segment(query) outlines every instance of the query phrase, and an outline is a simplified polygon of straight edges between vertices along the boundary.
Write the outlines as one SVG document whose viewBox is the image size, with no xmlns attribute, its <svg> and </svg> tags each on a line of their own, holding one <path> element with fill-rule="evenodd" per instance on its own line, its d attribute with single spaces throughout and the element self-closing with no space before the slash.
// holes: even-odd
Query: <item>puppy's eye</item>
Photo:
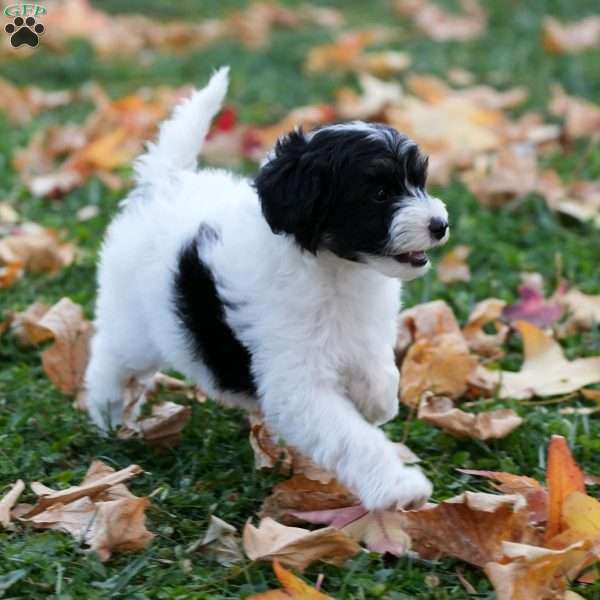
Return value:
<svg viewBox="0 0 600 600">
<path fill-rule="evenodd" d="M 386 200 L 387 194 L 385 188 L 379 188 L 375 196 L 374 200 L 377 202 L 382 202 Z"/>
</svg>

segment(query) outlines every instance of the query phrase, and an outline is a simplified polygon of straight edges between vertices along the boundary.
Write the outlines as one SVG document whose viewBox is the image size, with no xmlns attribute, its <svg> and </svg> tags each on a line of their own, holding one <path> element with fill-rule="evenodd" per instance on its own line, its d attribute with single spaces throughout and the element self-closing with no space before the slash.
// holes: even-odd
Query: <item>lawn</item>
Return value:
<svg viewBox="0 0 600 600">
<path fill-rule="evenodd" d="M 138 442 L 103 438 L 48 380 L 41 367 L 38 349 L 21 349 L 10 335 L 0 337 L 0 492 L 18 478 L 62 488 L 80 481 L 89 463 L 97 456 L 118 469 L 137 462 L 147 472 L 129 486 L 136 495 L 153 495 L 147 520 L 157 539 L 141 554 L 119 555 L 104 565 L 65 534 L 24 529 L 0 533 L 0 598 L 4 575 L 22 569 L 21 578 L 5 592 L 5 598 L 78 600 L 84 598 L 173 599 L 238 598 L 276 586 L 270 564 L 245 562 L 227 569 L 187 548 L 203 534 L 212 513 L 240 528 L 255 514 L 278 476 L 256 471 L 247 438 L 248 424 L 242 412 L 176 398 L 194 411 L 178 448 L 158 451 Z M 309 48 L 332 38 L 324 28 L 307 27 L 296 30 L 274 29 L 270 48 L 250 51 L 231 40 L 180 55 L 165 54 L 146 62 L 125 59 L 100 60 L 86 41 L 76 41 L 60 56 L 41 46 L 29 59 L 0 61 L 0 75 L 18 84 L 62 90 L 95 79 L 117 98 L 142 86 L 202 84 L 215 66 L 230 64 L 232 81 L 229 97 L 242 122 L 261 124 L 275 122 L 296 106 L 331 100 L 339 86 L 357 84 L 350 74 L 304 75 L 301 67 Z M 405 286 L 404 303 L 407 307 L 434 299 L 445 299 L 463 321 L 477 301 L 491 296 L 514 302 L 521 272 L 536 271 L 543 275 L 550 293 L 557 282 L 557 256 L 562 263 L 562 275 L 583 292 L 600 294 L 600 246 L 598 232 L 590 225 L 557 216 L 535 194 L 497 210 L 482 207 L 458 180 L 433 191 L 448 203 L 452 226 L 451 245 L 469 244 L 472 281 L 446 286 L 432 273 Z M 600 51 L 549 58 L 539 43 L 541 19 L 548 14 L 572 21 L 598 10 L 596 0 L 531 0 L 488 0 L 485 5 L 491 16 L 486 34 L 471 42 L 433 42 L 405 24 L 403 36 L 386 47 L 408 51 L 413 57 L 412 71 L 442 75 L 455 66 L 472 71 L 479 82 L 501 87 L 524 85 L 530 92 L 527 108 L 544 108 L 553 83 L 561 83 L 569 93 L 600 103 Z M 103 233 L 122 196 L 95 179 L 59 200 L 33 197 L 23 186 L 11 165 L 15 149 L 26 144 L 36 130 L 52 122 L 85 119 L 85 106 L 47 111 L 18 128 L 0 113 L 0 198 L 11 201 L 23 217 L 56 229 L 83 250 L 75 264 L 56 275 L 27 275 L 11 288 L 0 290 L 0 315 L 24 309 L 37 299 L 53 304 L 64 295 L 85 306 L 89 318 L 93 316 L 95 264 Z M 467 489 L 490 488 L 456 472 L 455 467 L 507 471 L 544 479 L 546 445 L 551 434 L 564 434 L 585 471 L 600 476 L 600 421 L 595 417 L 560 414 L 558 405 L 529 405 L 508 401 L 490 405 L 514 408 L 526 422 L 507 438 L 489 443 L 457 439 L 414 419 L 406 426 L 407 409 L 384 428 L 391 439 L 404 440 L 421 458 L 439 501 Z M 485 575 L 453 560 L 425 561 L 364 553 L 339 568 L 315 564 L 304 573 L 312 583 L 321 572 L 325 574 L 324 590 L 336 598 L 437 599 L 495 598 Z M 244 3 L 240 0 L 162 2 L 158 0 L 104 1 L 94 3 L 106 11 L 129 11 L 166 19 L 177 17 L 196 19 L 219 16 Z M 566 156 L 558 153 L 545 159 L 565 178 L 600 179 L 600 148 L 581 143 Z M 331 0 L 326 4 L 342 8 L 349 27 L 372 23 L 389 24 L 398 19 L 384 0 Z M 567 338 L 564 342 L 568 357 L 600 355 L 600 328 Z M 523 353 L 519 341 L 512 341 L 501 366 L 518 370 Z M 89 205 L 98 206 L 99 215 L 83 223 L 76 218 L 77 209 Z M 587 598 L 600 598 L 599 584 L 574 588 Z M 457 577 L 458 568 L 475 587 L 478 595 L 468 595 Z"/>
</svg>

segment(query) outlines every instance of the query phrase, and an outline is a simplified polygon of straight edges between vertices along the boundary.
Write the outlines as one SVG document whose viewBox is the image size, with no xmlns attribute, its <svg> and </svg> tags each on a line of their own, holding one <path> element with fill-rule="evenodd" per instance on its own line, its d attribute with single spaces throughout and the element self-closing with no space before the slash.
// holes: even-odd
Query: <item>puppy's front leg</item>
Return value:
<svg viewBox="0 0 600 600">
<path fill-rule="evenodd" d="M 294 446 L 318 464 L 334 472 L 341 482 L 357 493 L 364 506 L 370 510 L 386 509 L 397 505 L 405 507 L 419 506 L 429 498 L 432 490 L 431 484 L 418 468 L 404 465 L 397 455 L 393 444 L 387 439 L 382 431 L 365 421 L 349 398 L 338 392 L 334 382 L 310 377 L 306 365 L 285 370 L 287 377 L 282 377 L 283 371 L 279 370 L 271 377 L 267 375 L 259 385 L 263 410 L 268 425 L 289 444 Z M 304 377 L 290 381 L 289 376 L 294 373 L 303 373 Z"/>
<path fill-rule="evenodd" d="M 348 389 L 350 397 L 358 409 L 369 422 L 378 425 L 388 422 L 398 414 L 399 402 L 398 398 L 399 378 L 399 372 L 393 360 L 388 360 L 375 356 L 364 365 L 353 368 L 349 374 L 349 382 Z"/>
</svg>

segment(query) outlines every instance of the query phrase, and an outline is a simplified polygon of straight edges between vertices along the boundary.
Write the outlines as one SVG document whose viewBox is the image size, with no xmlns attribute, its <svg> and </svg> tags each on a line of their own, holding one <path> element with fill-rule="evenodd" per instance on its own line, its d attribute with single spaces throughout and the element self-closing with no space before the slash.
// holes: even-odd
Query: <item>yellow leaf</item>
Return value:
<svg viewBox="0 0 600 600">
<path fill-rule="evenodd" d="M 299 600 L 334 600 L 329 596 L 324 594 L 307 584 L 292 573 L 284 568 L 277 560 L 273 560 L 273 569 L 277 577 L 284 589 L 280 590 L 274 590 L 250 596 L 246 600 L 288 600 L 292 599 Z"/>
<path fill-rule="evenodd" d="M 92 142 L 82 151 L 79 158 L 94 168 L 109 170 L 128 163 L 132 158 L 131 152 L 122 149 L 122 146 L 128 136 L 127 131 L 123 128 L 119 128 L 103 135 Z"/>
</svg>

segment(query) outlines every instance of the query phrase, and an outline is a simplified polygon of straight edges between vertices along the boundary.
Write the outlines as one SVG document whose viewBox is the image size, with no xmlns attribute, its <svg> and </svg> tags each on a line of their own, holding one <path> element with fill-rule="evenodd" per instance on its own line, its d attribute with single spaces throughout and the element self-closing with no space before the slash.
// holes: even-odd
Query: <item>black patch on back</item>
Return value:
<svg viewBox="0 0 600 600">
<path fill-rule="evenodd" d="M 219 234 L 211 227 L 204 224 L 200 228 L 196 237 L 184 246 L 179 255 L 177 271 L 174 280 L 174 300 L 176 313 L 187 333 L 191 350 L 196 358 L 203 361 L 211 371 L 219 387 L 224 390 L 256 395 L 256 387 L 251 374 L 251 356 L 248 350 L 237 338 L 225 319 L 224 303 L 220 297 L 212 272 L 198 256 L 198 246 L 218 242 Z"/>
</svg>

